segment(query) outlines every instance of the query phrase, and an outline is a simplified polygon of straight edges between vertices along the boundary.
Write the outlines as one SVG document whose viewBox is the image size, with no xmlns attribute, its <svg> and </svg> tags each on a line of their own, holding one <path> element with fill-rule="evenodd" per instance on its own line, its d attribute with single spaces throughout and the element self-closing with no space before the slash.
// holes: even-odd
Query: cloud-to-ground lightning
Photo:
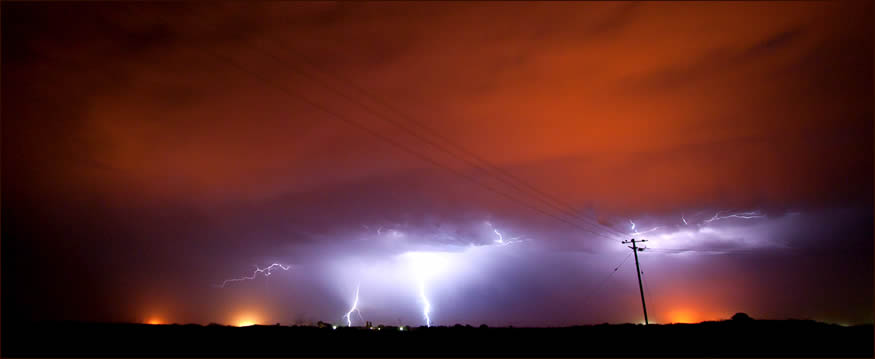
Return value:
<svg viewBox="0 0 875 359">
<path fill-rule="evenodd" d="M 410 266 L 410 271 L 417 287 L 417 292 L 423 308 L 422 312 L 427 326 L 431 326 L 431 312 L 432 306 L 430 301 L 427 296 L 426 287 L 427 281 L 448 270 L 450 265 L 448 253 L 440 252 L 408 252 L 403 255 Z"/>
<path fill-rule="evenodd" d="M 259 273 L 264 273 L 264 277 L 269 277 L 274 269 L 279 268 L 285 271 L 289 270 L 292 267 L 289 265 L 285 265 L 277 263 L 274 263 L 269 266 L 265 268 L 259 268 L 256 264 L 256 269 L 251 276 L 229 279 L 225 279 L 219 287 L 224 288 L 228 283 L 248 280 L 254 280 Z"/>
<path fill-rule="evenodd" d="M 351 318 L 352 312 L 356 312 L 359 316 L 363 323 L 364 320 L 359 309 L 358 310 L 359 293 L 360 285 L 357 285 L 354 299 L 353 304 L 349 311 L 343 316 L 347 321 L 348 328 L 352 325 Z"/>
<path fill-rule="evenodd" d="M 420 298 L 423 303 L 423 314 L 426 321 L 426 326 L 429 327 L 431 322 L 429 314 L 431 309 L 431 305 L 425 293 L 425 288 L 424 281 L 420 280 L 419 287 L 419 292 Z"/>
</svg>

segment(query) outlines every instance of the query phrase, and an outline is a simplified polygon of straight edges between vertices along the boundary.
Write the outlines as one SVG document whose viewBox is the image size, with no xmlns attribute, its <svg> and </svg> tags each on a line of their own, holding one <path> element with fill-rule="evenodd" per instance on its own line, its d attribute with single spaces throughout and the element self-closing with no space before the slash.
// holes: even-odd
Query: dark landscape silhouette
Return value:
<svg viewBox="0 0 875 359">
<path fill-rule="evenodd" d="M 268 357 L 402 357 L 406 356 L 433 357 L 459 356 L 470 357 L 724 357 L 750 356 L 771 357 L 873 357 L 873 326 L 869 324 L 848 327 L 807 320 L 755 320 L 743 314 L 737 314 L 730 320 L 689 324 L 609 324 L 548 328 L 526 328 L 459 325 L 432 327 L 339 327 L 324 323 L 314 326 L 257 325 L 246 327 L 186 324 L 155 325 L 120 323 L 50 322 L 24 324 L 4 330 L 3 357 L 85 357 L 140 356 L 230 357 L 237 356 Z"/>
</svg>

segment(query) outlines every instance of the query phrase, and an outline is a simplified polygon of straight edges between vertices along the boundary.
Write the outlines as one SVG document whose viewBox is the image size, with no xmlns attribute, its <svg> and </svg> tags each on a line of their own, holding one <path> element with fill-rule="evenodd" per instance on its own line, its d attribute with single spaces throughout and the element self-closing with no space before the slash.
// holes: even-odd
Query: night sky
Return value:
<svg viewBox="0 0 875 359">
<path fill-rule="evenodd" d="M 2 2 L 2 319 L 32 319 L 222 324 L 345 322 L 358 286 L 361 317 L 377 324 L 424 325 L 425 296 L 432 325 L 548 326 L 643 321 L 632 252 L 620 241 L 644 237 L 648 249 L 639 253 L 650 320 L 659 323 L 724 319 L 739 311 L 756 318 L 797 318 L 849 324 L 873 323 L 873 7 L 869 1 L 744 3 L 740 2 L 383 3 L 281 2 L 127 3 Z M 254 274 L 256 279 L 221 283 Z"/>
</svg>

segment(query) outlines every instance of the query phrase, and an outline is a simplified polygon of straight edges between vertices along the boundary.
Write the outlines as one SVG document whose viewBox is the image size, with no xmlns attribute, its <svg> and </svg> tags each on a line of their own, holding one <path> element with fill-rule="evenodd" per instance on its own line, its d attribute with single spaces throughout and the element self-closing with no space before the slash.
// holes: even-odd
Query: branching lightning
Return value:
<svg viewBox="0 0 875 359">
<path fill-rule="evenodd" d="M 630 234 L 632 235 L 639 236 L 643 234 L 652 232 L 658 229 L 660 227 L 655 227 L 650 229 L 643 232 L 638 232 L 636 229 L 636 224 L 630 219 L 629 221 L 631 225 L 631 230 L 634 232 Z"/>
<path fill-rule="evenodd" d="M 249 280 L 254 280 L 259 273 L 264 273 L 264 277 L 269 277 L 274 269 L 279 268 L 285 271 L 289 270 L 292 267 L 289 265 L 283 265 L 278 263 L 274 263 L 269 266 L 265 268 L 260 268 L 256 265 L 256 269 L 251 276 L 229 279 L 225 280 L 219 287 L 224 289 L 228 283 Z"/>
<path fill-rule="evenodd" d="M 348 327 L 350 327 L 352 323 L 351 322 L 351 313 L 356 312 L 363 323 L 364 321 L 360 311 L 357 306 L 359 299 L 359 293 L 360 285 L 357 285 L 355 293 L 355 296 L 353 304 L 350 310 L 345 314 L 343 318 L 347 319 L 347 323 Z"/>
<path fill-rule="evenodd" d="M 511 240 L 505 240 L 503 235 L 489 222 L 486 223 L 492 228 L 494 233 L 498 236 L 498 239 L 494 240 L 495 243 L 502 246 L 513 243 L 520 242 L 520 240 L 519 240 L 522 236 L 515 237 L 510 239 Z"/>
<path fill-rule="evenodd" d="M 495 241 L 500 244 L 504 244 L 503 236 L 501 234 L 498 230 L 493 228 L 494 233 L 499 237 L 499 239 Z"/>
<path fill-rule="evenodd" d="M 727 216 L 720 216 L 720 211 L 717 212 L 712 218 L 704 220 L 704 223 L 709 223 L 718 220 L 732 218 L 748 219 L 752 219 L 765 218 L 766 216 L 762 214 L 759 210 L 752 211 L 732 214 Z"/>
</svg>

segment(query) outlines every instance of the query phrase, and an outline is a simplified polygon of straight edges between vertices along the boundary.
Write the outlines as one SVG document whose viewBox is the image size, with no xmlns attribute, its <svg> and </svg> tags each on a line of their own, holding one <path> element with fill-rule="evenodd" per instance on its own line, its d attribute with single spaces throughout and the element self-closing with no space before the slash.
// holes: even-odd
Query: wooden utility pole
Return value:
<svg viewBox="0 0 875 359">
<path fill-rule="evenodd" d="M 649 324 L 648 321 L 646 307 L 641 278 L 641 273 L 638 260 L 637 252 L 645 250 L 643 248 L 637 247 L 636 243 L 645 242 L 648 240 L 637 240 L 633 238 L 629 241 L 623 241 L 622 244 L 631 243 L 632 245 L 628 247 L 632 249 L 635 257 L 637 275 L 642 304 L 643 310 L 644 315 L 645 325 Z"/>
</svg>

